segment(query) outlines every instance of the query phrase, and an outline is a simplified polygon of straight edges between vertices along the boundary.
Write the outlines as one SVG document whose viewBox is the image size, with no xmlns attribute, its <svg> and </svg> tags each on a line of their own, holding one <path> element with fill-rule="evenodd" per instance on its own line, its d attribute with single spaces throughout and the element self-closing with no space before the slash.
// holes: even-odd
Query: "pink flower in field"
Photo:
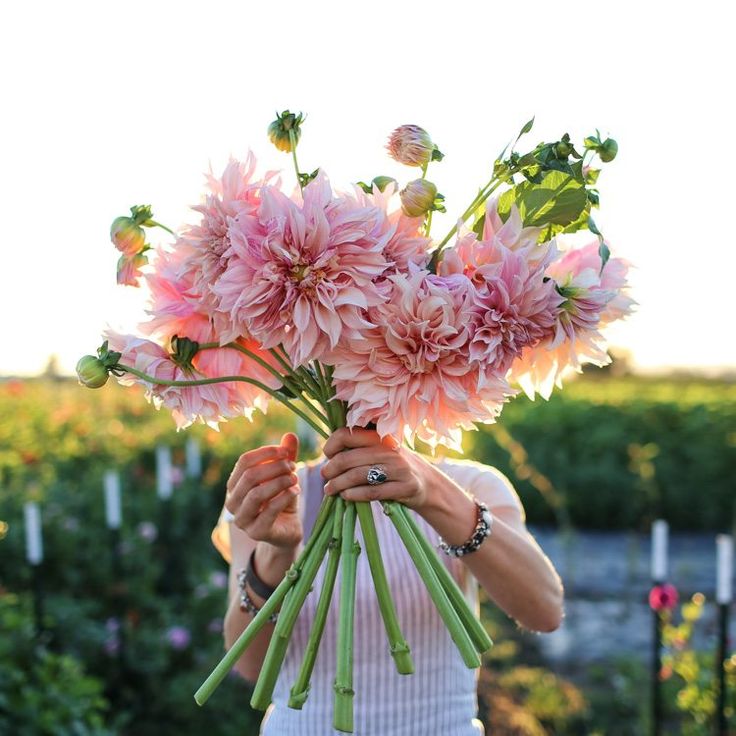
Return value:
<svg viewBox="0 0 736 736">
<path fill-rule="evenodd" d="M 260 187 L 275 177 L 271 171 L 262 180 L 254 180 L 256 164 L 255 158 L 250 151 L 243 162 L 231 158 L 220 178 L 215 177 L 211 170 L 207 176 L 208 192 L 202 204 L 191 207 L 202 216 L 200 222 L 184 231 L 181 239 L 189 248 L 185 266 L 191 273 L 192 284 L 200 302 L 200 310 L 210 315 L 218 310 L 218 300 L 213 291 L 214 284 L 226 269 L 230 251 L 229 227 L 232 218 L 255 218 L 260 199 Z"/>
<path fill-rule="evenodd" d="M 167 630 L 166 635 L 167 640 L 172 648 L 176 650 L 182 650 L 187 648 L 191 641 L 191 634 L 189 630 L 182 626 L 172 626 Z"/>
<path fill-rule="evenodd" d="M 610 362 L 600 328 L 612 320 L 628 314 L 633 302 L 624 292 L 627 264 L 619 259 L 611 258 L 601 273 L 601 260 L 597 253 L 598 242 L 581 249 L 571 249 L 546 269 L 546 275 L 555 281 L 557 290 L 564 299 L 558 307 L 554 327 L 548 336 L 537 346 L 525 351 L 512 366 L 511 375 L 531 398 L 537 392 L 545 398 L 549 398 L 554 385 L 561 387 L 562 374 L 568 367 L 580 372 L 583 362 L 603 366 Z M 610 264 L 610 275 L 605 275 Z"/>
<path fill-rule="evenodd" d="M 296 365 L 319 357 L 345 339 L 359 339 L 362 330 L 372 326 L 364 317 L 364 310 L 380 302 L 381 297 L 373 282 L 390 266 L 383 253 L 390 236 L 382 231 L 383 212 L 375 207 L 362 207 L 350 196 L 335 197 L 325 176 L 321 174 L 304 189 L 304 203 L 300 206 L 272 187 L 264 187 L 257 218 L 236 217 L 230 231 L 233 253 L 223 274 L 214 287 L 222 309 L 230 312 L 235 334 L 249 334 L 267 348 L 283 345 Z"/>
<path fill-rule="evenodd" d="M 490 422 L 498 415 L 506 398 L 513 393 L 500 375 L 482 374 L 468 365 L 468 351 L 472 336 L 468 313 L 472 308 L 473 292 L 471 283 L 461 275 L 442 277 L 417 270 L 411 275 L 396 274 L 386 279 L 391 288 L 389 301 L 368 309 L 368 318 L 377 326 L 365 331 L 362 339 L 341 347 L 328 357 L 335 366 L 334 379 L 338 398 L 349 401 L 348 426 L 364 426 L 374 421 L 380 435 L 404 436 L 411 442 L 416 436 L 433 446 L 442 443 L 454 448 L 459 447 L 461 429 L 471 429 L 473 421 Z"/>
<path fill-rule="evenodd" d="M 117 269 L 117 284 L 138 287 L 140 278 L 143 274 L 141 269 L 148 263 L 148 258 L 144 255 L 139 253 L 131 256 L 122 255 L 118 260 Z"/>
<path fill-rule="evenodd" d="M 367 194 L 359 187 L 355 187 L 356 200 L 363 207 L 377 207 L 385 214 L 380 223 L 380 231 L 388 236 L 383 252 L 385 259 L 393 265 L 384 275 L 398 271 L 406 273 L 410 264 L 425 268 L 430 259 L 429 251 L 431 240 L 423 236 L 422 229 L 424 219 L 420 217 L 408 217 L 403 212 L 395 183 L 389 183 L 382 192 L 375 183 L 371 193 Z"/>
<path fill-rule="evenodd" d="M 649 605 L 655 611 L 670 610 L 674 608 L 678 601 L 678 593 L 676 588 L 672 585 L 668 583 L 653 586 L 649 593 Z"/>
</svg>

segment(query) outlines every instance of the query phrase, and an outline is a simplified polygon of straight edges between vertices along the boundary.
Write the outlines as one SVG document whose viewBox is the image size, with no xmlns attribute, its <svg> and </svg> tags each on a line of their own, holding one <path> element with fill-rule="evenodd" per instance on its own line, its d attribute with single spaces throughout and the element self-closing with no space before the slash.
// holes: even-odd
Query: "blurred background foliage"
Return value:
<svg viewBox="0 0 736 736">
<path fill-rule="evenodd" d="M 169 414 L 152 410 L 138 391 L 110 385 L 99 391 L 82 390 L 74 381 L 49 378 L 0 382 L 0 678 L 0 734 L 107 735 L 256 734 L 261 715 L 249 711 L 247 685 L 233 675 L 206 706 L 198 709 L 191 696 L 221 654 L 227 566 L 211 545 L 210 534 L 222 507 L 225 481 L 237 456 L 246 449 L 275 440 L 294 424 L 290 416 L 277 410 L 251 424 L 242 420 L 224 425 L 219 433 L 202 426 L 177 434 Z M 652 519 L 664 514 L 673 529 L 720 531 L 734 520 L 733 470 L 736 466 L 736 384 L 698 379 L 613 377 L 599 370 L 572 382 L 549 402 L 518 399 L 505 408 L 501 423 L 466 435 L 466 455 L 505 471 L 520 493 L 530 524 L 647 531 Z M 636 734 L 645 732 L 647 671 L 625 658 L 589 675 L 585 690 L 546 669 L 531 634 L 519 631 L 496 607 L 486 604 L 484 611 L 495 642 L 480 679 L 481 713 L 491 734 Z M 42 509 L 45 558 L 35 581 L 25 560 L 22 505 L 32 498 Z M 103 473 L 117 468 L 122 476 L 123 528 L 116 538 L 104 526 Z M 171 499 L 165 503 L 156 498 L 155 449 L 160 443 L 171 446 L 177 484 Z M 184 477 L 185 442 L 192 435 L 200 440 L 205 474 L 197 481 Z M 35 632 L 31 590 L 35 582 L 43 592 L 43 633 Z"/>
</svg>

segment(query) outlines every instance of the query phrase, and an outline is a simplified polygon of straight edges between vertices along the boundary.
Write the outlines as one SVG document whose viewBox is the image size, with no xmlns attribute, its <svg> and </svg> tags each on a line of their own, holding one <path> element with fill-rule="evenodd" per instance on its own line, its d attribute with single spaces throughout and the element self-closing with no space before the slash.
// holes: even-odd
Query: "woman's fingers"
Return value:
<svg viewBox="0 0 736 736">
<path fill-rule="evenodd" d="M 255 486 L 247 492 L 234 515 L 236 524 L 245 531 L 250 532 L 250 528 L 256 521 L 260 521 L 269 508 L 280 494 L 288 489 L 295 488 L 294 493 L 289 494 L 291 500 L 299 492 L 297 476 L 292 473 L 279 476 Z M 271 518 L 272 522 L 278 512 Z"/>
<path fill-rule="evenodd" d="M 284 459 L 279 459 L 244 468 L 234 486 L 229 489 L 226 497 L 225 506 L 231 513 L 236 514 L 248 493 L 257 486 L 280 476 L 292 476 L 296 479 L 294 472 L 296 466 L 292 461 Z"/>
<path fill-rule="evenodd" d="M 351 488 L 367 485 L 368 473 L 374 463 L 369 464 L 347 469 L 346 471 L 328 481 L 325 485 L 324 490 L 327 495 L 332 495 Z M 393 467 L 386 463 L 375 463 L 387 474 L 387 480 L 394 482 L 407 480 L 407 474 L 397 467 Z"/>
<path fill-rule="evenodd" d="M 252 450 L 242 454 L 238 459 L 235 465 L 227 483 L 228 490 L 234 488 L 245 470 L 261 463 L 288 458 L 289 452 L 289 448 L 282 445 L 268 445 Z"/>
<path fill-rule="evenodd" d="M 271 537 L 274 529 L 274 525 L 279 514 L 286 510 L 294 501 L 299 492 L 298 486 L 291 486 L 269 501 L 263 510 L 256 516 L 248 530 L 251 537 L 257 540 L 261 538 Z"/>
<path fill-rule="evenodd" d="M 323 451 L 328 458 L 331 458 L 338 453 L 347 448 L 372 447 L 383 444 L 387 449 L 399 449 L 399 444 L 393 437 L 387 436 L 382 440 L 375 430 L 370 430 L 357 428 L 349 429 L 344 427 L 333 432 L 325 444 Z"/>
<path fill-rule="evenodd" d="M 347 501 L 366 501 L 399 500 L 411 497 L 412 493 L 411 487 L 408 483 L 399 481 L 393 482 L 388 481 L 379 485 L 361 485 L 349 488 L 341 493 L 341 497 Z"/>
<path fill-rule="evenodd" d="M 395 463 L 397 459 L 396 453 L 381 447 L 372 446 L 346 450 L 334 456 L 321 467 L 321 475 L 328 481 L 335 478 L 351 469 L 376 464 L 386 465 Z"/>
</svg>

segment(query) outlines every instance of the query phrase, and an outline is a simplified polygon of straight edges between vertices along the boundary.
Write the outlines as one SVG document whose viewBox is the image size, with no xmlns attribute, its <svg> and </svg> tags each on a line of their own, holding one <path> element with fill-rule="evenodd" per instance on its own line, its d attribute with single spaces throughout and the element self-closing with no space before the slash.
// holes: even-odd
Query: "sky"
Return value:
<svg viewBox="0 0 736 736">
<path fill-rule="evenodd" d="M 578 141 L 598 128 L 618 141 L 620 153 L 600 177 L 601 207 L 595 219 L 616 254 L 635 264 L 631 279 L 638 312 L 608 333 L 613 348 L 627 351 L 641 370 L 734 367 L 736 355 L 732 317 L 736 246 L 730 221 L 734 198 L 730 161 L 733 155 L 732 41 L 725 3 L 607 3 L 351 2 L 148 2 L 104 3 L 71 1 L 6 3 L 0 11 L 0 92 L 4 111 L 0 119 L 0 199 L 3 224 L 0 375 L 36 373 L 53 353 L 70 373 L 80 355 L 95 352 L 106 324 L 129 329 L 144 316 L 141 291 L 114 285 L 117 253 L 109 241 L 109 224 L 132 205 L 151 203 L 156 219 L 174 229 L 197 219 L 188 207 L 201 199 L 207 167 L 220 172 L 230 156 L 241 157 L 252 148 L 262 169 L 280 168 L 289 182 L 292 161 L 269 144 L 265 131 L 276 110 L 288 108 L 308 113 L 298 154 L 304 170 L 323 167 L 337 188 L 384 173 L 406 182 L 415 172 L 390 161 L 383 147 L 390 131 L 402 123 L 425 126 L 447 157 L 429 171 L 447 201 L 448 216 L 436 218 L 432 234 L 442 236 L 488 176 L 494 157 L 533 114 L 537 120 L 527 146 L 568 133 Z"/>
</svg>

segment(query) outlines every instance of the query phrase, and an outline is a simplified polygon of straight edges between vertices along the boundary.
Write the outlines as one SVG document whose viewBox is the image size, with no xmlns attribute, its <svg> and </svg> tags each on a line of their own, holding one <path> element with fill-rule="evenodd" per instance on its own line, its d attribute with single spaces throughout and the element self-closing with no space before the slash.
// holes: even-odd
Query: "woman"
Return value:
<svg viewBox="0 0 736 736">
<path fill-rule="evenodd" d="M 242 454 L 228 480 L 225 507 L 212 541 L 231 564 L 229 605 L 225 620 L 225 645 L 229 648 L 251 620 L 254 613 L 240 610 L 243 590 L 251 611 L 261 607 L 269 590 L 276 586 L 297 555 L 300 544 L 311 528 L 322 494 L 341 494 L 346 501 L 395 499 L 414 511 L 421 528 L 435 546 L 440 536 L 452 552 L 467 543 L 477 525 L 479 502 L 485 503 L 492 515 L 490 533 L 461 558 L 439 553 L 475 607 L 479 583 L 494 602 L 526 629 L 545 633 L 559 627 L 563 614 L 563 587 L 555 569 L 525 528 L 525 515 L 518 496 L 506 478 L 493 468 L 465 461 L 434 462 L 373 431 L 339 429 L 326 442 L 321 463 L 297 467 L 298 439 L 287 433 L 279 446 L 266 446 Z M 355 736 L 410 736 L 414 734 L 445 736 L 477 736 L 484 733 L 477 716 L 477 671 L 466 669 L 394 528 L 377 503 L 372 506 L 388 577 L 404 636 L 410 646 L 416 672 L 408 677 L 397 674 L 391 658 L 365 554 L 358 557 L 354 662 Z M 297 622 L 261 733 L 265 736 L 322 736 L 333 734 L 332 717 L 337 606 L 332 606 L 313 674 L 309 696 L 302 710 L 288 709 L 289 690 L 294 683 L 314 615 L 317 593 L 309 596 Z M 274 626 L 266 625 L 236 665 L 239 673 L 250 682 L 256 681 Z M 377 465 L 386 473 L 385 481 L 374 486 L 367 482 L 368 470 Z M 250 564 L 248 583 L 237 575 Z M 321 573 L 314 585 L 315 592 L 321 589 Z"/>
</svg>

